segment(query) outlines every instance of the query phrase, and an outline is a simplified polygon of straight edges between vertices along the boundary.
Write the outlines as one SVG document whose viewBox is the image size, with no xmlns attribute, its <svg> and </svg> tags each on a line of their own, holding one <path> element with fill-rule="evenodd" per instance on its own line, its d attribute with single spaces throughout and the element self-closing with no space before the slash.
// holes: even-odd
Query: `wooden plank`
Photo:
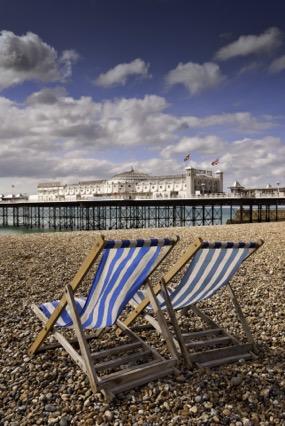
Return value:
<svg viewBox="0 0 285 426">
<path fill-rule="evenodd" d="M 197 362 L 197 366 L 200 368 L 212 368 L 218 366 L 227 364 L 237 362 L 241 359 L 247 360 L 252 358 L 252 355 L 249 353 L 245 353 L 245 354 L 229 356 L 229 357 L 220 358 L 213 360 L 205 362 Z"/>
<path fill-rule="evenodd" d="M 132 326 L 132 330 L 135 332 L 140 331 L 146 331 L 154 329 L 152 328 L 154 327 L 150 324 L 138 324 L 140 325 L 136 325 Z"/>
<path fill-rule="evenodd" d="M 74 277 L 71 283 L 71 287 L 74 292 L 78 287 L 100 254 L 104 246 L 104 237 L 100 236 L 88 255 L 80 267 L 78 271 Z M 51 316 L 46 322 L 43 328 L 38 334 L 36 338 L 33 343 L 28 350 L 28 353 L 31 355 L 35 353 L 41 345 L 56 322 L 67 303 L 66 292 L 62 297 L 57 307 Z"/>
<path fill-rule="evenodd" d="M 190 354 L 191 358 L 193 362 L 200 362 L 198 363 L 214 360 L 220 358 L 231 356 L 240 355 L 247 353 L 251 350 L 251 345 L 249 344 L 242 344 L 240 345 L 235 345 L 224 348 L 215 349 L 202 352 L 199 352 Z"/>
<path fill-rule="evenodd" d="M 117 394 L 126 391 L 135 387 L 138 387 L 144 385 L 145 383 L 149 383 L 160 378 L 173 374 L 174 372 L 173 368 L 168 368 L 170 369 L 165 369 L 157 371 L 156 372 L 151 374 L 145 375 L 140 379 L 136 379 L 135 381 L 130 381 L 120 385 L 118 385 L 112 388 L 114 394 Z"/>
<path fill-rule="evenodd" d="M 218 324 L 213 321 L 210 317 L 203 312 L 195 305 L 194 305 L 190 307 L 194 313 L 201 317 L 211 328 L 220 328 L 222 332 L 226 335 L 231 338 L 234 343 L 239 344 L 239 342 L 237 338 L 229 333 L 224 329 L 223 328 L 218 326 Z"/>
<path fill-rule="evenodd" d="M 92 353 L 91 354 L 93 360 L 97 360 L 105 357 L 108 356 L 120 353 L 120 352 L 124 352 L 138 348 L 142 346 L 140 342 L 136 341 L 138 342 L 134 342 L 127 344 L 104 350 Z"/>
<path fill-rule="evenodd" d="M 98 386 L 98 382 L 93 362 L 89 348 L 84 333 L 77 310 L 76 309 L 76 305 L 71 286 L 67 284 L 66 289 L 66 295 L 68 304 L 70 309 L 70 313 L 73 323 L 73 327 L 78 340 L 82 357 L 84 359 L 88 378 L 93 392 L 96 394 Z"/>
<path fill-rule="evenodd" d="M 195 254 L 198 251 L 202 244 L 202 239 L 196 239 L 179 259 L 171 269 L 165 274 L 163 278 L 166 285 L 168 284 Z M 145 308 L 150 302 L 148 296 L 134 309 L 130 313 L 124 321 L 124 324 L 130 325 Z M 161 291 L 161 286 L 159 282 L 153 289 L 153 293 L 157 294 Z M 121 334 L 118 329 L 117 335 Z"/>
<path fill-rule="evenodd" d="M 119 320 L 117 320 L 117 325 L 124 331 L 132 338 L 141 343 L 141 345 L 146 349 L 150 349 L 153 354 L 154 357 L 158 360 L 164 360 L 164 359 L 159 353 L 156 349 L 150 346 L 142 339 L 127 326 L 122 322 Z"/>
<path fill-rule="evenodd" d="M 143 351 L 135 353 L 120 357 L 117 357 L 113 359 L 96 364 L 95 365 L 96 372 L 97 371 L 104 369 L 109 369 L 122 365 L 139 360 L 140 360 L 152 354 L 153 353 L 149 350 L 145 350 L 147 351 Z"/>
<path fill-rule="evenodd" d="M 146 363 L 144 363 L 139 366 L 134 366 L 128 367 L 120 371 L 115 372 L 108 374 L 99 377 L 99 382 L 102 386 L 109 381 L 113 379 L 117 379 L 117 378 L 122 376 L 123 375 L 127 375 L 132 372 L 135 371 L 139 370 L 145 367 L 146 366 L 150 366 L 155 365 L 155 366 L 159 365 L 163 362 L 158 360 L 157 360 L 153 360 Z"/>
<path fill-rule="evenodd" d="M 224 332 L 224 330 L 220 328 L 215 328 L 211 329 L 203 330 L 200 331 L 187 333 L 183 333 L 182 335 L 184 339 L 198 338 L 211 335 L 216 335 L 220 334 Z"/>
<path fill-rule="evenodd" d="M 37 350 L 37 354 L 38 353 L 48 350 L 54 349 L 62 346 L 57 342 L 53 342 L 45 345 L 43 345 Z M 79 346 L 78 339 L 76 338 L 72 338 L 70 339 L 66 339 L 70 344 L 74 344 L 75 346 Z M 90 334 L 86 335 L 86 340 L 88 341 L 97 337 L 95 333 Z M 44 322 L 46 322 L 45 320 Z"/>
<path fill-rule="evenodd" d="M 232 341 L 232 339 L 230 337 L 226 336 L 221 336 L 223 337 L 218 337 L 216 338 L 203 340 L 197 341 L 186 342 L 186 347 L 189 348 L 193 348 L 206 347 L 213 346 L 221 344 L 231 343 Z"/>
<path fill-rule="evenodd" d="M 77 365 L 87 374 L 87 372 L 85 364 L 83 359 L 77 352 L 70 343 L 63 335 L 58 332 L 53 330 L 52 335 L 58 342 L 60 347 L 62 347 L 66 350 Z M 38 317 L 43 323 L 45 323 L 47 319 L 46 317 L 40 309 L 34 304 L 33 303 L 32 308 L 32 309 Z"/>
<path fill-rule="evenodd" d="M 103 376 L 100 381 L 100 385 L 104 385 L 104 388 L 108 383 L 108 388 L 109 386 L 113 393 L 113 386 L 121 385 L 121 384 L 132 381 L 135 384 L 137 380 L 150 374 L 156 375 L 160 372 L 166 369 L 170 369 L 170 368 L 175 366 L 176 362 L 175 360 L 165 360 L 163 361 L 153 361 L 148 363 L 133 367 L 122 370 L 118 372 L 113 373 L 108 376 Z"/>
</svg>

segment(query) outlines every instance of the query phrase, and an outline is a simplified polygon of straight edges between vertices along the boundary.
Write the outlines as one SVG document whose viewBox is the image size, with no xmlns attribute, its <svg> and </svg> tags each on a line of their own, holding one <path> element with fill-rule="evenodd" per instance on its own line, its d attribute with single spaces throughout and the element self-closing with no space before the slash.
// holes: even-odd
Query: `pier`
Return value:
<svg viewBox="0 0 285 426">
<path fill-rule="evenodd" d="M 102 230 L 115 229 L 178 227 L 184 227 L 221 224 L 228 223 L 244 223 L 278 221 L 285 219 L 285 198 L 229 198 L 172 199 L 158 200 L 112 200 L 45 202 L 0 202 L 0 227 L 14 227 L 37 228 L 55 230 Z"/>
</svg>

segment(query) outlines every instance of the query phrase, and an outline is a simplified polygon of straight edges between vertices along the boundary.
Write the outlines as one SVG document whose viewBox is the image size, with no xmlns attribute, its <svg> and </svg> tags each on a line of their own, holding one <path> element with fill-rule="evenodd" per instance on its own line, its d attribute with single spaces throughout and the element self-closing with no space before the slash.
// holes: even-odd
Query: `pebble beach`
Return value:
<svg viewBox="0 0 285 426">
<path fill-rule="evenodd" d="M 153 284 L 175 262 L 189 244 L 198 236 L 208 241 L 248 241 L 262 238 L 265 244 L 246 261 L 232 280 L 232 284 L 259 348 L 259 354 L 256 360 L 235 363 L 210 370 L 194 369 L 190 371 L 182 368 L 179 377 L 166 377 L 120 395 L 109 404 L 105 403 L 101 394 L 92 395 L 87 378 L 63 350 L 46 351 L 29 358 L 27 350 L 40 328 L 40 323 L 29 306 L 61 297 L 65 285 L 70 282 L 98 235 L 96 231 L 16 235 L 1 235 L 0 240 L 1 259 L 0 267 L 0 425 L 6 426 L 43 425 L 123 425 L 228 425 L 232 426 L 269 425 L 285 425 L 285 222 L 204 227 L 108 231 L 102 232 L 106 238 L 116 239 L 127 238 L 172 237 L 179 234 L 180 240 L 167 259 L 153 277 Z M 245 340 L 240 324 L 235 315 L 227 290 L 223 289 L 210 299 L 202 303 L 200 307 L 233 335 Z M 168 356 L 166 345 L 155 332 L 141 335 L 164 356 Z M 113 343 L 114 335 L 105 332 L 97 348 L 105 347 Z M 185 326 L 199 325 L 193 317 Z M 82 287 L 82 294 L 86 293 L 89 276 Z"/>
</svg>

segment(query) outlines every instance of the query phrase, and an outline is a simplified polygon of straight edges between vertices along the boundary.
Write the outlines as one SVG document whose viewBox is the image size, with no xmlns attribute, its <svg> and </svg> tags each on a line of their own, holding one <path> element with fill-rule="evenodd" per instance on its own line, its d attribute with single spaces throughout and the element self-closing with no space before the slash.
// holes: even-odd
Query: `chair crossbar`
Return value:
<svg viewBox="0 0 285 426">
<path fill-rule="evenodd" d="M 105 241 L 104 249 L 130 248 L 133 247 L 146 247 L 161 246 L 159 247 L 166 246 L 171 246 L 176 244 L 178 240 L 178 237 L 171 239 L 167 238 L 163 239 L 150 239 L 142 240 L 144 239 L 132 240 L 109 240 Z"/>
</svg>

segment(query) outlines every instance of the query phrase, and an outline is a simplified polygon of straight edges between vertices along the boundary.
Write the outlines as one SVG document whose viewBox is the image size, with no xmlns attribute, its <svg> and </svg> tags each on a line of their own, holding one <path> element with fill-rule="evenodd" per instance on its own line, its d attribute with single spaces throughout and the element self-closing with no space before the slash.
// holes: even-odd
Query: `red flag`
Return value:
<svg viewBox="0 0 285 426">
<path fill-rule="evenodd" d="M 216 159 L 210 163 L 212 164 L 210 165 L 215 166 L 219 164 L 219 159 Z"/>
<path fill-rule="evenodd" d="M 186 161 L 190 160 L 191 156 L 190 153 L 188 154 L 184 157 L 184 161 Z"/>
</svg>

